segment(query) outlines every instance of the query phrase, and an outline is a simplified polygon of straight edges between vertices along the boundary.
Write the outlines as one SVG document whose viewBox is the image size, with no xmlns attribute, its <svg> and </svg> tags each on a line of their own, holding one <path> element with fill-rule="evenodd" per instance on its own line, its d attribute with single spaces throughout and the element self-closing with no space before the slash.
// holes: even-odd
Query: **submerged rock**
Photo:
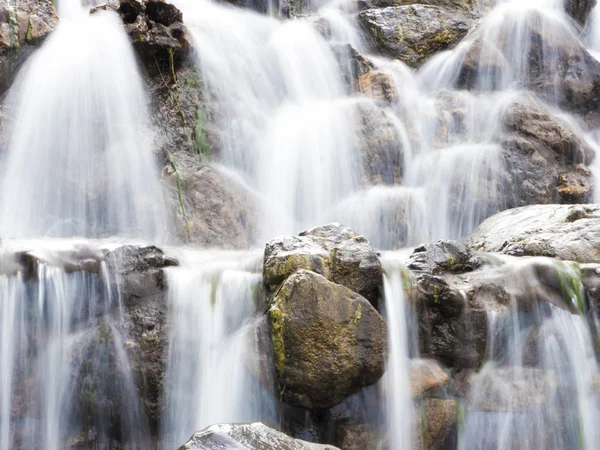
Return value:
<svg viewBox="0 0 600 450">
<path fill-rule="evenodd" d="M 275 295 L 268 313 L 271 325 L 271 336 L 282 400 L 291 405 L 311 409 L 326 409 L 336 405 L 365 386 L 373 384 L 383 375 L 386 349 L 386 325 L 383 319 L 365 298 L 343 286 L 331 282 L 321 275 L 307 270 L 299 270 L 287 278 Z"/>
<path fill-rule="evenodd" d="M 413 398 L 420 397 L 428 393 L 444 387 L 449 382 L 449 377 L 443 370 L 434 360 L 416 359 L 410 359 L 409 374 L 409 381 Z"/>
<path fill-rule="evenodd" d="M 52 0 L 21 0 L 14 7 L 4 2 L 0 7 L 0 96 L 10 85 L 14 75 L 18 69 L 33 51 L 58 25 L 58 17 Z"/>
<path fill-rule="evenodd" d="M 248 424 L 228 424 L 214 425 L 194 434 L 188 442 L 180 447 L 179 450 L 213 450 L 217 449 L 258 450 L 337 450 L 336 446 L 316 444 L 292 438 L 261 423 L 250 423 Z"/>
<path fill-rule="evenodd" d="M 365 32 L 369 34 L 373 41 L 374 45 L 378 51 L 392 58 L 400 59 L 411 67 L 418 67 L 435 53 L 451 48 L 463 38 L 475 23 L 475 17 L 468 12 L 441 6 L 411 4 L 413 5 L 391 6 L 381 9 L 370 9 L 359 13 L 359 21 Z"/>
<path fill-rule="evenodd" d="M 373 305 L 377 305 L 380 294 L 382 282 L 382 268 L 378 257 L 368 240 L 350 229 L 338 223 L 334 223 L 301 232 L 298 237 L 292 236 L 285 236 L 271 240 L 266 245 L 264 259 L 264 281 L 271 291 L 275 291 L 280 283 L 297 270 L 304 269 L 312 271 L 322 275 L 329 280 L 342 285 L 358 293 L 369 300 Z"/>
<path fill-rule="evenodd" d="M 487 219 L 470 235 L 468 242 L 471 247 L 479 251 L 501 252 L 508 255 L 521 256 L 545 256 L 584 263 L 600 263 L 600 205 L 533 205 L 501 212 Z"/>
</svg>

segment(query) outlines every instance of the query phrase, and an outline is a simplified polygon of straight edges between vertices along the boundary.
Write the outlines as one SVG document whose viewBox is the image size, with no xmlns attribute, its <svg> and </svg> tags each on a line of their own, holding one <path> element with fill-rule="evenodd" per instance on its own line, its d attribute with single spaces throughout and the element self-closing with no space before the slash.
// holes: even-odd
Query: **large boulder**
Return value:
<svg viewBox="0 0 600 450">
<path fill-rule="evenodd" d="M 331 281 L 342 285 L 367 298 L 372 304 L 377 305 L 381 291 L 382 281 L 382 268 L 378 257 L 368 240 L 350 229 L 338 223 L 334 223 L 314 228 L 301 233 L 298 237 L 292 236 L 283 236 L 272 240 L 267 243 L 265 248 L 263 273 L 266 286 L 273 292 L 287 278 L 297 270 L 304 269 L 312 271 L 322 275 Z"/>
<path fill-rule="evenodd" d="M 478 251 L 501 252 L 508 255 L 521 256 L 545 256 L 584 263 L 600 263 L 600 205 L 533 205 L 504 211 L 487 219 L 471 234 L 468 241 L 470 246 Z"/>
<path fill-rule="evenodd" d="M 17 70 L 36 47 L 40 45 L 44 40 L 59 23 L 53 0 L 22 0 L 14 7 L 4 2 L 0 7 L 0 96 L 9 87 Z"/>
<path fill-rule="evenodd" d="M 411 67 L 418 67 L 435 53 L 452 48 L 464 37 L 475 23 L 475 16 L 464 11 L 440 6 L 411 4 L 413 5 L 391 6 L 380 9 L 370 9 L 359 13 L 359 20 L 362 27 L 371 38 L 376 50 L 392 58 L 400 59 Z"/>
<path fill-rule="evenodd" d="M 386 325 L 383 319 L 365 298 L 345 287 L 331 282 L 321 275 L 307 270 L 298 270 L 286 279 L 274 296 L 268 313 L 271 327 L 271 338 L 282 400 L 290 405 L 311 409 L 326 409 L 334 406 L 362 388 L 377 382 L 384 372 L 386 345 Z"/>
<path fill-rule="evenodd" d="M 457 427 L 459 416 L 459 406 L 457 400 L 451 399 L 427 398 L 420 407 L 420 411 L 416 410 L 413 416 L 415 420 L 413 425 L 414 435 L 412 448 L 416 450 L 443 450 L 457 447 Z"/>
<path fill-rule="evenodd" d="M 181 446 L 178 450 L 206 450 L 223 449 L 252 450 L 337 450 L 336 446 L 316 444 L 292 438 L 261 423 L 249 423 L 247 424 L 227 424 L 213 425 L 194 434 L 188 442 Z"/>
<path fill-rule="evenodd" d="M 175 218 L 176 232 L 179 240 L 203 246 L 217 246 L 232 249 L 247 248 L 254 243 L 257 235 L 258 212 L 259 206 L 256 196 L 237 178 L 214 167 L 203 165 L 180 155 L 180 159 L 171 166 L 167 166 L 168 174 L 164 181 L 166 183 L 172 212 Z"/>
</svg>

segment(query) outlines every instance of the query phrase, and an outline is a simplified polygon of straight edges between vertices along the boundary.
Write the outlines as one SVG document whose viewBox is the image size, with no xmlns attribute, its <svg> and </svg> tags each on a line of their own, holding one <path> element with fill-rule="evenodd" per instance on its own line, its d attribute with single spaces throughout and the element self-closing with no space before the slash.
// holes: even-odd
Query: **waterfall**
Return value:
<svg viewBox="0 0 600 450">
<path fill-rule="evenodd" d="M 149 131 L 145 96 L 133 51 L 117 15 L 103 11 L 90 15 L 72 1 L 60 1 L 61 23 L 25 66 L 10 91 L 7 106 L 12 119 L 8 125 L 8 151 L 3 162 L 2 191 L 0 195 L 0 233 L 3 238 L 14 238 L 48 236 L 57 237 L 101 237 L 114 236 L 163 241 L 167 231 L 164 204 Z"/>
<path fill-rule="evenodd" d="M 0 321 L 2 328 L 0 335 L 0 449 L 5 450 L 16 448 L 40 448 L 58 450 L 70 445 L 88 445 L 93 441 L 102 449 L 109 449 L 118 434 L 126 449 L 144 448 L 141 440 L 149 430 L 131 376 L 123 345 L 124 338 L 120 326 L 122 317 L 112 315 L 111 310 L 118 310 L 117 299 L 111 287 L 111 274 L 102 262 L 98 275 L 84 271 L 68 272 L 59 267 L 40 262 L 27 270 L 0 275 Z M 1 256 L 3 270 L 17 266 L 22 251 L 4 249 Z M 114 423 L 115 408 L 122 409 L 120 423 Z M 60 251 L 67 254 L 74 250 L 63 245 Z M 123 403 L 114 403 L 119 398 Z"/>
<path fill-rule="evenodd" d="M 183 442 L 195 431 L 213 424 L 225 423 L 275 420 L 273 397 L 268 391 L 266 379 L 261 379 L 260 370 L 255 367 L 258 356 L 252 325 L 253 316 L 257 308 L 263 275 L 254 271 L 260 265 L 260 254 L 230 254 L 225 252 L 213 253 L 202 252 L 184 257 L 183 267 L 174 268 L 169 274 L 170 333 L 166 379 L 166 412 L 163 427 L 163 441 L 173 447 Z"/>
<path fill-rule="evenodd" d="M 388 325 L 389 353 L 387 368 L 383 381 L 387 395 L 387 420 L 389 432 L 389 446 L 395 450 L 411 450 L 412 446 L 412 431 L 413 408 L 409 379 L 409 352 L 411 345 L 410 340 L 411 334 L 408 326 L 410 319 L 404 292 L 405 281 L 403 274 L 404 267 L 393 259 L 384 264 L 386 273 L 384 281 L 385 315 Z"/>
<path fill-rule="evenodd" d="M 283 232 L 298 232 L 325 220 L 331 208 L 354 189 L 358 179 L 355 147 L 352 137 L 355 120 L 355 103 L 348 100 L 338 64 L 330 47 L 309 22 L 300 20 L 282 22 L 245 10 L 230 8 L 204 0 L 190 2 L 177 2 L 185 14 L 197 45 L 198 61 L 209 97 L 218 100 L 222 111 L 224 133 L 220 144 L 225 164 L 240 171 L 263 198 L 262 241 Z"/>
</svg>

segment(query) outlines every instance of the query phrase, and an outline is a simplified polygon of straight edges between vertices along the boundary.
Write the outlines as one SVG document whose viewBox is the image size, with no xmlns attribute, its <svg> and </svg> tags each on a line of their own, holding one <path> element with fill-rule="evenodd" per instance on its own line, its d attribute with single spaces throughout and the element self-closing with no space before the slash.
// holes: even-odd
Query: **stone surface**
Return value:
<svg viewBox="0 0 600 450">
<path fill-rule="evenodd" d="M 364 30 L 371 38 L 376 50 L 392 58 L 399 59 L 413 67 L 418 67 L 435 53 L 452 48 L 466 35 L 475 22 L 475 16 L 460 10 L 439 6 L 411 4 L 413 5 L 391 6 L 381 9 L 370 9 L 359 13 L 359 21 Z"/>
<path fill-rule="evenodd" d="M 366 299 L 345 287 L 331 282 L 319 274 L 306 270 L 298 270 L 284 282 L 275 295 L 268 313 L 271 326 L 271 336 L 282 401 L 291 405 L 311 409 L 326 409 L 336 405 L 365 386 L 373 384 L 383 375 L 386 349 L 386 325 L 383 319 Z"/>
<path fill-rule="evenodd" d="M 395 86 L 394 80 L 390 74 L 382 71 L 375 70 L 371 70 L 357 78 L 357 90 L 362 93 L 376 100 L 384 102 L 390 103 L 397 99 L 398 95 Z"/>
<path fill-rule="evenodd" d="M 458 245 L 458 253 L 456 243 L 439 242 L 417 247 L 407 263 L 407 267 L 415 272 L 416 278 L 415 286 L 409 292 L 409 299 L 414 305 L 418 321 L 420 356 L 427 358 L 434 358 L 450 367 L 475 368 L 482 364 L 490 334 L 490 313 L 494 313 L 498 320 L 514 309 L 521 314 L 538 310 L 540 304 L 548 303 L 576 314 L 582 307 L 581 277 L 576 267 L 548 258 L 499 258 L 493 255 L 474 256 L 464 245 Z M 444 248 L 452 248 L 454 256 L 447 258 Z"/>
<path fill-rule="evenodd" d="M 255 241 L 257 234 L 258 212 L 258 201 L 254 194 L 239 180 L 211 166 L 201 165 L 194 161 L 182 164 L 180 159 L 176 166 L 179 170 L 173 173 L 172 169 L 164 181 L 167 186 L 168 198 L 175 221 L 177 237 L 182 241 L 204 246 L 218 246 L 229 249 L 250 247 Z M 185 217 L 182 208 L 182 200 L 185 208 Z"/>
<path fill-rule="evenodd" d="M 420 410 L 415 411 L 415 418 L 413 449 L 442 450 L 449 448 L 455 448 L 457 443 L 457 435 L 458 401 L 451 399 L 446 399 L 428 398 L 422 404 Z"/>
<path fill-rule="evenodd" d="M 358 106 L 358 112 L 360 123 L 358 131 L 358 142 L 363 172 L 363 183 L 368 184 L 401 184 L 402 180 L 404 164 L 404 143 L 398 125 L 397 120 L 390 111 L 371 102 L 361 102 Z"/>
<path fill-rule="evenodd" d="M 600 263 L 600 205 L 533 205 L 504 211 L 487 219 L 469 237 L 469 245 L 475 250 L 501 252 L 509 255 L 522 256 L 544 256 L 587 263 Z"/>
<path fill-rule="evenodd" d="M 250 423 L 248 424 L 227 424 L 213 425 L 194 434 L 188 442 L 181 446 L 178 450 L 215 450 L 219 449 L 256 450 L 337 450 L 336 446 L 316 444 L 292 438 L 261 423 Z"/>
<path fill-rule="evenodd" d="M 0 97 L 12 82 L 14 75 L 34 49 L 39 46 L 58 24 L 58 18 L 52 0 L 20 0 L 16 6 L 12 7 L 5 2 L 0 5 Z"/>
<path fill-rule="evenodd" d="M 595 0 L 566 0 L 564 3 L 565 10 L 577 23 L 583 27 L 585 26 L 590 14 L 592 10 L 596 5 L 597 1 Z"/>
<path fill-rule="evenodd" d="M 413 398 L 420 397 L 429 392 L 434 391 L 443 387 L 448 383 L 449 377 L 434 360 L 410 359 L 409 374 L 409 381 Z"/>
<path fill-rule="evenodd" d="M 382 281 L 382 270 L 380 261 L 368 240 L 347 227 L 337 223 L 333 223 L 302 232 L 298 237 L 292 236 L 285 236 L 266 242 L 263 273 L 265 283 L 270 290 L 274 291 L 278 285 L 290 275 L 300 269 L 306 269 L 322 275 L 329 280 L 344 286 L 360 294 L 376 306 L 379 299 Z"/>
</svg>

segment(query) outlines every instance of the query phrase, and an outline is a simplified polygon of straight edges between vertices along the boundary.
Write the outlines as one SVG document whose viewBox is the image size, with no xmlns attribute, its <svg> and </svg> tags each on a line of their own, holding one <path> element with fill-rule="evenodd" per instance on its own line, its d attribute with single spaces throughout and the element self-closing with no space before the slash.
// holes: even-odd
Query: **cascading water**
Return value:
<svg viewBox="0 0 600 450">
<path fill-rule="evenodd" d="M 166 412 L 162 433 L 166 448 L 174 447 L 183 442 L 195 431 L 216 423 L 246 422 L 259 420 L 276 421 L 275 407 L 272 395 L 262 392 L 267 389 L 267 379 L 260 379 L 260 367 L 256 367 L 258 356 L 252 324 L 252 318 L 257 308 L 262 275 L 256 271 L 260 266 L 260 255 L 249 253 L 234 254 L 201 252 L 183 255 L 182 266 L 175 269 L 169 274 L 170 321 L 173 325 L 168 353 L 168 367 L 166 375 Z"/>
<path fill-rule="evenodd" d="M 3 273 L 0 277 L 1 299 L 0 320 L 3 325 L 0 340 L 1 375 L 0 402 L 0 449 L 25 448 L 61 449 L 69 446 L 97 444 L 99 448 L 111 448 L 114 433 L 121 435 L 121 440 L 128 448 L 137 449 L 148 428 L 130 373 L 123 345 L 124 338 L 120 330 L 121 317 L 112 315 L 110 311 L 119 310 L 118 299 L 111 286 L 111 275 L 105 263 L 96 260 L 98 274 L 83 270 L 69 271 L 30 257 L 31 265 L 23 267 L 28 260 L 18 248 L 4 248 L 1 254 Z M 36 251 L 42 257 L 53 254 L 67 260 L 77 247 L 67 247 L 59 242 L 51 246 L 38 244 Z M 123 412 L 119 423 L 114 423 L 114 408 L 120 408 Z M 85 258 L 98 257 L 97 251 L 93 249 Z M 109 404 L 116 399 L 121 399 L 121 404 Z"/>
<path fill-rule="evenodd" d="M 62 0 L 60 4 L 61 24 L 44 45 L 30 60 L 11 89 L 7 103 L 11 119 L 7 132 L 10 137 L 3 167 L 3 185 L 0 200 L 0 232 L 5 239 L 40 236 L 65 237 L 75 236 L 90 237 L 120 236 L 134 238 L 164 240 L 167 232 L 161 188 L 148 133 L 148 121 L 145 96 L 132 48 L 117 16 L 101 11 L 90 16 L 76 1 Z"/>
</svg>

